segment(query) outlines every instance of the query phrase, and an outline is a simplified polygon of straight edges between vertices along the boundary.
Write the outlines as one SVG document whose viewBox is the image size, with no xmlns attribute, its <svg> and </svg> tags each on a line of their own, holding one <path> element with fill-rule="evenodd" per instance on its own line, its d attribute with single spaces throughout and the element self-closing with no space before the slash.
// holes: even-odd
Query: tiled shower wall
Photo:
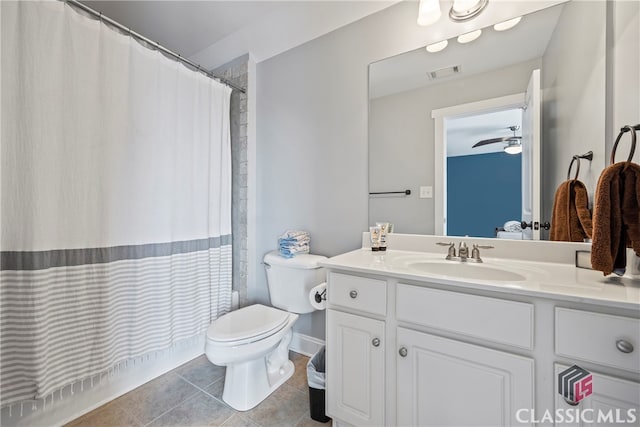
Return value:
<svg viewBox="0 0 640 427">
<path fill-rule="evenodd" d="M 247 302 L 247 272 L 248 268 L 247 229 L 247 95 L 234 89 L 231 96 L 231 136 L 232 158 L 232 205 L 233 289 L 239 292 L 240 306 L 245 306 Z M 247 60 L 235 61 L 214 71 L 215 74 L 246 90 L 248 79 L 248 65 Z"/>
</svg>

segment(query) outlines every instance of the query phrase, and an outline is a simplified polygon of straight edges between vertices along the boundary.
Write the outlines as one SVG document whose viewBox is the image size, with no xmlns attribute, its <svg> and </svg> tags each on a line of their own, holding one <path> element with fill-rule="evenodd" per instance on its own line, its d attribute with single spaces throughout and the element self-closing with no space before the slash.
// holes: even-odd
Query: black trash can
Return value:
<svg viewBox="0 0 640 427">
<path fill-rule="evenodd" d="M 313 420 L 323 423 L 331 421 L 331 418 L 327 417 L 325 411 L 325 375 L 325 347 L 323 346 L 309 361 L 307 365 L 307 374 L 309 389 L 309 394 L 310 416 Z"/>
</svg>

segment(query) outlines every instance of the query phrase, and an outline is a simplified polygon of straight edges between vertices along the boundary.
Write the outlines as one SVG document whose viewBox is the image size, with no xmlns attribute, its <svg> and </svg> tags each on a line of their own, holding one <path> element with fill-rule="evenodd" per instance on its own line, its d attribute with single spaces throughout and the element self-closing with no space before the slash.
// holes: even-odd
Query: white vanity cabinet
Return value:
<svg viewBox="0 0 640 427">
<path fill-rule="evenodd" d="M 331 333 L 327 340 L 326 367 L 326 380 L 328 389 L 326 406 L 328 415 L 352 425 L 365 426 L 380 426 L 385 424 L 385 355 L 386 339 L 384 318 L 387 304 L 386 295 L 387 285 L 386 281 L 334 273 L 329 273 L 329 280 L 333 291 L 327 293 L 330 306 L 366 315 L 348 313 L 331 308 L 327 310 L 327 328 Z"/>
<path fill-rule="evenodd" d="M 640 419 L 640 317 L 636 311 L 560 300 L 551 297 L 518 295 L 488 287 L 458 286 L 428 280 L 406 279 L 382 272 L 353 271 L 328 266 L 327 347 L 327 413 L 338 425 L 377 426 L 459 426 L 564 425 L 560 420 L 539 420 L 546 410 L 571 409 L 616 410 L 628 419 L 628 410 Z M 575 363 L 594 374 L 594 393 L 574 407 L 565 402 L 558 392 L 557 374 Z M 569 425 L 607 425 L 606 418 L 604 423 L 575 423 Z"/>
<path fill-rule="evenodd" d="M 629 373 L 629 377 L 640 374 L 640 319 L 592 312 L 593 311 L 569 309 L 564 307 L 555 307 L 555 351 L 558 356 L 577 361 L 579 365 L 588 364 L 592 379 L 592 394 L 575 405 L 577 409 L 589 411 L 587 419 L 576 422 L 557 422 L 556 426 L 569 425 L 587 426 L 591 425 L 640 424 L 640 383 L 600 373 L 599 371 L 609 368 L 618 369 Z M 569 409 L 575 407 L 566 402 L 562 396 L 555 394 L 555 409 Z M 556 375 L 567 369 L 568 365 L 558 363 L 554 365 Z"/>
<path fill-rule="evenodd" d="M 327 310 L 327 326 L 332 331 L 331 338 L 326 355 L 327 386 L 330 391 L 327 395 L 327 413 L 333 417 L 351 424 L 361 426 L 384 426 L 385 388 L 384 370 L 385 352 L 383 344 L 385 337 L 384 322 L 333 310 Z"/>
<path fill-rule="evenodd" d="M 399 357 L 397 361 L 397 424 L 405 426 L 508 426 L 517 424 L 514 408 L 532 407 L 534 398 L 533 379 L 534 364 L 532 359 L 411 330 L 404 328 L 398 328 Z"/>
</svg>

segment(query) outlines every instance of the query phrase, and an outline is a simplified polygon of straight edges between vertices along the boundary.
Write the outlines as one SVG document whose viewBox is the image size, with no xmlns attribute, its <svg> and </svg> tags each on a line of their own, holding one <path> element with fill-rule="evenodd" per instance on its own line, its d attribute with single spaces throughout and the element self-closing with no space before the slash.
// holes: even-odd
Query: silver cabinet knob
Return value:
<svg viewBox="0 0 640 427">
<path fill-rule="evenodd" d="M 372 345 L 375 347 L 379 347 L 381 342 L 379 338 L 374 338 L 372 341 Z"/>
<path fill-rule="evenodd" d="M 352 299 L 353 299 L 357 298 L 358 292 L 355 290 L 351 290 L 349 294 Z"/>
<path fill-rule="evenodd" d="M 621 339 L 616 341 L 616 347 L 620 352 L 625 353 L 632 353 L 634 349 L 634 345 L 629 342 Z"/>
<path fill-rule="evenodd" d="M 567 404 L 571 406 L 575 406 L 579 405 L 580 401 L 576 402 L 570 400 L 565 397 L 564 400 Z"/>
<path fill-rule="evenodd" d="M 403 347 L 402 346 L 399 350 L 399 355 L 402 357 L 406 357 L 408 353 L 408 352 L 407 348 Z"/>
</svg>

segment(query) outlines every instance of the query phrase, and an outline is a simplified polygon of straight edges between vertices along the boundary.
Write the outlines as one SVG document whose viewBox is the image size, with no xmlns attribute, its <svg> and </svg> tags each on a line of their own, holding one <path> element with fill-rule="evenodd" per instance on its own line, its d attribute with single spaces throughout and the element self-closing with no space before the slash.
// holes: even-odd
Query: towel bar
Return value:
<svg viewBox="0 0 640 427">
<path fill-rule="evenodd" d="M 411 195 L 411 190 L 407 189 L 408 190 L 400 191 L 381 192 L 369 192 L 369 195 L 374 195 L 393 194 L 400 194 Z"/>
<path fill-rule="evenodd" d="M 571 160 L 567 174 L 567 180 L 571 179 L 570 178 L 571 170 L 574 163 L 575 162 L 577 162 L 577 168 L 574 180 L 575 182 L 578 178 L 580 169 L 580 159 L 586 159 L 590 161 L 592 161 L 593 157 L 593 153 L 592 151 L 588 151 L 587 153 L 580 155 L 574 155 Z"/>
<path fill-rule="evenodd" d="M 631 147 L 629 156 L 626 162 L 631 162 L 633 157 L 635 153 L 636 143 L 636 131 L 640 130 L 640 124 L 633 126 L 631 125 L 627 125 L 621 128 L 620 132 L 617 137 L 614 144 L 611 155 L 610 162 L 612 166 L 615 162 L 615 156 L 618 144 L 621 138 L 626 132 L 630 132 L 631 136 Z"/>
</svg>

